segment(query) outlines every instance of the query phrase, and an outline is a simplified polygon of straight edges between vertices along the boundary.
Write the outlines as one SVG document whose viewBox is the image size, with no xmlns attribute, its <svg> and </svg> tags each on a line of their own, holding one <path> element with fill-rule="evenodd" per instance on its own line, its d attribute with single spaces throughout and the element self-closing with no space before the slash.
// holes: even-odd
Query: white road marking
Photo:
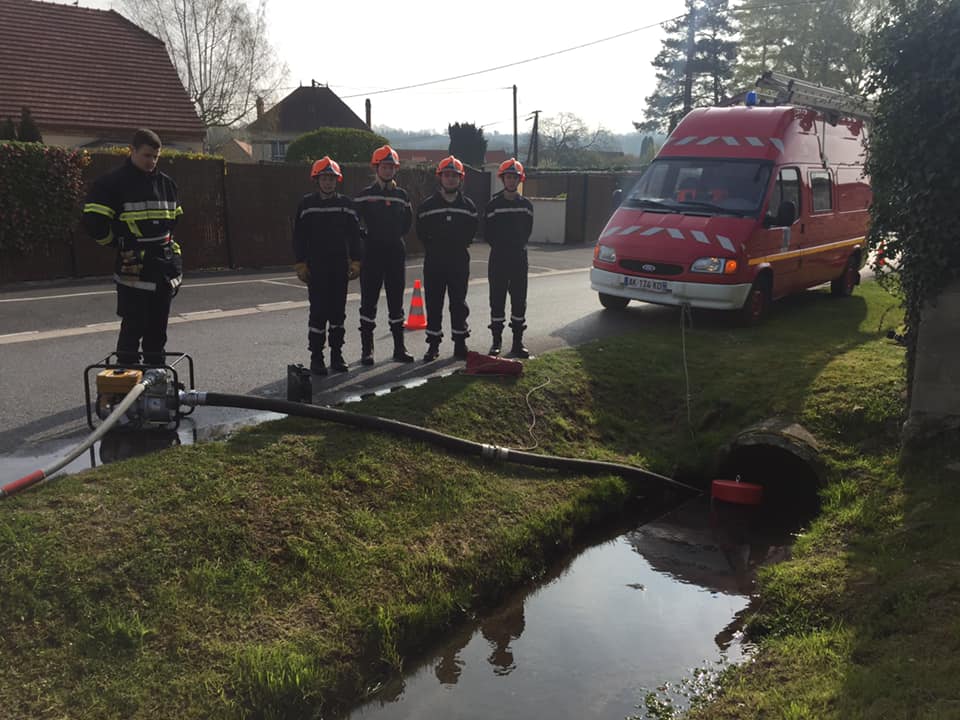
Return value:
<svg viewBox="0 0 960 720">
<path fill-rule="evenodd" d="M 284 301 L 250 307 L 225 310 L 219 308 L 175 314 L 170 317 L 169 324 L 174 324 L 228 318 L 278 311 L 301 309 L 309 307 L 309 301 Z M 108 331 L 119 328 L 119 321 L 92 324 L 81 327 L 67 328 L 44 331 L 32 330 L 4 335 L 0 335 L 0 345 L 4 345 L 82 335 Z M 529 275 L 530 280 L 547 277 L 589 272 L 589 267 L 562 270 L 555 270 Z M 485 276 L 470 281 L 469 285 L 480 285 L 489 282 Z M 346 301 L 357 301 L 361 298 L 358 293 L 349 293 Z M 252 281 L 230 281 L 222 284 L 238 284 Z M 412 288 L 405 291 L 405 296 L 412 296 Z"/>
</svg>

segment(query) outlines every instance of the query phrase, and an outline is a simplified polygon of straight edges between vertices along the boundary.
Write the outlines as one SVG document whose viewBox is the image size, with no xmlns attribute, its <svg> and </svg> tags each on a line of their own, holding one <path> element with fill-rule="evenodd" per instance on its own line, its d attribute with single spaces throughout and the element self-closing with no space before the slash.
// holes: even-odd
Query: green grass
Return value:
<svg viewBox="0 0 960 720">
<path fill-rule="evenodd" d="M 10 717 L 185 718 L 236 717 L 265 718 L 310 717 L 362 696 L 465 615 L 546 569 L 550 558 L 633 501 L 638 490 L 617 477 L 585 477 L 448 455 L 426 444 L 293 417 L 259 426 L 220 443 L 177 448 L 59 480 L 0 504 L 0 660 L 6 672 L 0 703 Z M 895 464 L 904 385 L 902 349 L 882 337 L 896 316 L 894 300 L 869 283 L 853 298 L 838 301 L 816 291 L 783 302 L 767 326 L 740 330 L 718 315 L 697 315 L 683 334 L 674 310 L 636 314 L 637 332 L 531 360 L 519 380 L 455 376 L 349 408 L 403 420 L 478 441 L 563 455 L 639 464 L 661 473 L 686 479 L 711 477 L 721 447 L 746 426 L 774 414 L 798 420 L 819 438 L 829 479 L 823 516 L 796 544 L 794 559 L 767 571 L 752 628 L 766 639 L 756 662 L 730 673 L 716 708 L 739 708 L 733 717 L 858 717 L 850 703 L 874 691 L 871 671 L 897 667 L 891 639 L 923 635 L 933 597 L 945 622 L 938 641 L 957 643 L 960 622 L 948 620 L 954 567 L 928 547 L 957 550 L 938 530 L 952 508 L 941 497 L 954 491 L 924 474 L 909 487 Z M 863 635 L 857 613 L 868 609 L 887 635 Z M 918 651 L 913 663 L 929 677 L 936 656 Z M 938 704 L 903 692 L 917 708 Z M 931 679 L 929 685 L 949 698 L 957 696 Z M 885 696 L 898 697 L 888 676 Z"/>
</svg>

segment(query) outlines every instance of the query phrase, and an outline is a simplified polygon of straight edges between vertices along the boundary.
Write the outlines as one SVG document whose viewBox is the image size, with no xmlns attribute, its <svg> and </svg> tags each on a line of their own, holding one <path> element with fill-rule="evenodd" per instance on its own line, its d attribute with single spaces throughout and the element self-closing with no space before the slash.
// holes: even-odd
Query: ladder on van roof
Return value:
<svg viewBox="0 0 960 720">
<path fill-rule="evenodd" d="M 790 104 L 813 108 L 822 113 L 834 124 L 841 116 L 868 121 L 872 119 L 873 105 L 871 101 L 851 95 L 839 90 L 813 83 L 772 71 L 765 71 L 756 82 L 756 87 L 776 92 L 775 102 L 779 104 Z"/>
</svg>

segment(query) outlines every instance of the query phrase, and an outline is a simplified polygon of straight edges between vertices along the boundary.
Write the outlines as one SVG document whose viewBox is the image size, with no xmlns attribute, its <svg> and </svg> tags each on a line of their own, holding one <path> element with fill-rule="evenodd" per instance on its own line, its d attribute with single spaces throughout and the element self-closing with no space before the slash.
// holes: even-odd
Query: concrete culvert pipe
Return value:
<svg viewBox="0 0 960 720">
<path fill-rule="evenodd" d="M 819 507 L 819 491 L 825 482 L 826 475 L 817 441 L 811 433 L 797 423 L 779 418 L 770 418 L 747 428 L 736 435 L 722 451 L 718 466 L 717 477 L 732 480 L 738 478 L 743 482 L 763 485 L 763 504 L 765 508 L 776 508 L 799 512 L 816 512 Z"/>
</svg>

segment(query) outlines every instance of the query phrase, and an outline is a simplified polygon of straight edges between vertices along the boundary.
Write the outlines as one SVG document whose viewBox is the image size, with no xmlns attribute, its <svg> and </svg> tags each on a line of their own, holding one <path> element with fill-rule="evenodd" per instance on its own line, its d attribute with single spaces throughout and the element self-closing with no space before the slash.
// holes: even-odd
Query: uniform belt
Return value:
<svg viewBox="0 0 960 720">
<path fill-rule="evenodd" d="M 171 234 L 168 232 L 163 235 L 152 237 L 140 237 L 136 238 L 138 243 L 147 244 L 166 244 L 171 238 Z"/>
</svg>

